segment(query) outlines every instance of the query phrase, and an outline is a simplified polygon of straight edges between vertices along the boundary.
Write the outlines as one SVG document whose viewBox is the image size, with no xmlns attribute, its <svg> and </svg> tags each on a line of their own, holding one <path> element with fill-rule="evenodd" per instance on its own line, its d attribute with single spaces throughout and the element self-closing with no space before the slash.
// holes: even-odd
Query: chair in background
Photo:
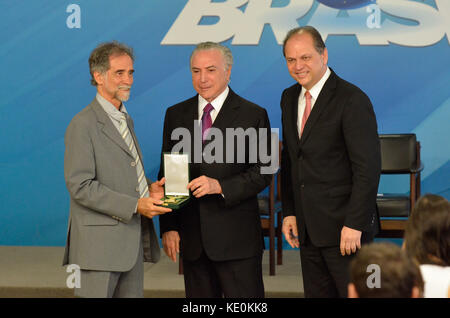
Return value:
<svg viewBox="0 0 450 318">
<path fill-rule="evenodd" d="M 282 266 L 282 221 L 281 196 L 280 170 L 272 176 L 271 182 L 269 186 L 269 191 L 268 195 L 258 195 L 258 201 L 259 209 L 261 216 L 261 224 L 264 236 L 269 236 L 269 273 L 271 276 L 275 276 L 275 238 L 277 241 L 277 264 Z M 280 140 L 279 145 L 279 162 L 281 162 L 281 150 L 282 144 Z"/>
<path fill-rule="evenodd" d="M 402 238 L 407 220 L 414 206 L 416 201 L 420 196 L 421 171 L 424 169 L 420 159 L 420 144 L 416 139 L 416 134 L 379 134 L 381 153 L 381 174 L 398 175 L 409 175 L 409 194 L 401 194 L 385 193 L 377 195 L 377 202 L 380 218 L 381 230 L 377 237 Z"/>
</svg>

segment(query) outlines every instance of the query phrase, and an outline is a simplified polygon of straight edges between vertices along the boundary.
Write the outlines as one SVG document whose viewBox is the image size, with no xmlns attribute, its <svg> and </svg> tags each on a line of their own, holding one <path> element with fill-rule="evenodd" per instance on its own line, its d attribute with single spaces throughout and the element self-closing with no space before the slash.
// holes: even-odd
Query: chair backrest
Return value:
<svg viewBox="0 0 450 318">
<path fill-rule="evenodd" d="M 380 134 L 379 136 L 381 151 L 381 172 L 386 174 L 409 173 L 418 167 L 417 157 L 416 134 Z"/>
</svg>

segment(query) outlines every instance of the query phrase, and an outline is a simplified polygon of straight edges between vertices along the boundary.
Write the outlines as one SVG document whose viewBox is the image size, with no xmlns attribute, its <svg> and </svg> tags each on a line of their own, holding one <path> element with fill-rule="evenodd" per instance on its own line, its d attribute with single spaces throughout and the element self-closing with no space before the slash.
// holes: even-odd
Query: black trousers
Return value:
<svg viewBox="0 0 450 318">
<path fill-rule="evenodd" d="M 322 247 L 317 247 L 313 245 L 307 233 L 306 239 L 304 244 L 300 248 L 301 261 L 305 298 L 346 298 L 348 285 L 350 281 L 350 263 L 356 254 L 342 256 L 340 250 L 340 246 Z M 373 241 L 373 235 L 368 235 L 367 233 L 363 233 L 361 240 L 362 245 Z"/>
<path fill-rule="evenodd" d="M 186 296 L 188 298 L 264 298 L 264 288 L 262 272 L 262 254 L 251 258 L 226 261 L 211 261 L 203 251 L 200 258 L 194 261 L 186 261 L 183 257 L 183 265 Z"/>
</svg>

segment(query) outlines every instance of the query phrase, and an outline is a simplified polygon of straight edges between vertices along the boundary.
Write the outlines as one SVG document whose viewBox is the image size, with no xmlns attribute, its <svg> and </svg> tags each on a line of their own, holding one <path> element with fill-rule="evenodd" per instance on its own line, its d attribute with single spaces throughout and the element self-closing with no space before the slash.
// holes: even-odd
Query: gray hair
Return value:
<svg viewBox="0 0 450 318">
<path fill-rule="evenodd" d="M 227 47 L 218 43 L 208 41 L 210 42 L 203 42 L 198 44 L 193 51 L 190 57 L 190 64 L 192 64 L 192 59 L 195 53 L 199 51 L 216 49 L 220 51 L 223 57 L 225 62 L 225 67 L 227 71 L 233 64 L 233 57 L 230 49 Z"/>
<path fill-rule="evenodd" d="M 326 47 L 324 42 L 318 30 L 311 26 L 303 26 L 301 27 L 297 27 L 293 29 L 290 30 L 287 34 L 283 42 L 283 55 L 286 56 L 285 53 L 285 47 L 288 40 L 293 36 L 297 34 L 307 33 L 311 35 L 313 39 L 314 46 L 316 50 L 319 54 L 323 54 L 324 50 Z"/>
<path fill-rule="evenodd" d="M 102 43 L 95 48 L 92 52 L 89 58 L 89 65 L 91 77 L 91 83 L 93 86 L 97 86 L 97 83 L 94 77 L 94 72 L 98 72 L 102 74 L 106 73 L 110 69 L 109 57 L 114 56 L 127 55 L 134 61 L 133 49 L 124 44 L 114 41 L 112 42 Z"/>
</svg>

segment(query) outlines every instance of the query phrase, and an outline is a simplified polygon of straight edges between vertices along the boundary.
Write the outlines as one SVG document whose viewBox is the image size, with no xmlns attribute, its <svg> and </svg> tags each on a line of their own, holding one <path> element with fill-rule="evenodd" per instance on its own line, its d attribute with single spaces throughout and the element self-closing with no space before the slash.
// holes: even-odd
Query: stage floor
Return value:
<svg viewBox="0 0 450 318">
<path fill-rule="evenodd" d="M 63 247 L 10 246 L 9 246 L 0 246 L 0 297 L 37 297 L 41 298 L 52 297 L 73 297 L 73 289 L 69 289 L 66 285 L 66 281 L 70 274 L 66 272 L 66 267 L 61 266 L 64 251 Z M 269 252 L 265 251 L 263 259 L 263 269 L 266 298 L 298 298 L 303 297 L 303 284 L 301 276 L 300 257 L 298 250 L 283 250 L 283 265 L 276 265 L 276 276 L 269 276 Z M 161 249 L 161 260 L 156 264 L 145 263 L 144 296 L 150 298 L 185 298 L 183 276 L 178 274 L 178 263 L 172 263 Z"/>
</svg>

